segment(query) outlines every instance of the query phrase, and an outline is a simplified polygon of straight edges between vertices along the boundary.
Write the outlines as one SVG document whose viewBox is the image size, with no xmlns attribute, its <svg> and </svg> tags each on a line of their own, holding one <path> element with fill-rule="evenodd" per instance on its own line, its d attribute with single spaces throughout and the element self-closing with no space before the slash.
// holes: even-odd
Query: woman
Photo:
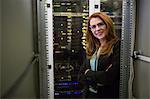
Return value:
<svg viewBox="0 0 150 99">
<path fill-rule="evenodd" d="M 120 68 L 120 42 L 118 37 L 116 36 L 113 22 L 109 16 L 102 12 L 98 12 L 91 15 L 88 20 L 88 25 L 86 39 L 87 46 L 86 47 L 86 53 L 87 55 L 86 60 L 83 65 L 80 69 L 79 74 L 79 80 L 84 87 L 84 97 L 87 98 L 119 98 L 119 88 Z"/>
</svg>

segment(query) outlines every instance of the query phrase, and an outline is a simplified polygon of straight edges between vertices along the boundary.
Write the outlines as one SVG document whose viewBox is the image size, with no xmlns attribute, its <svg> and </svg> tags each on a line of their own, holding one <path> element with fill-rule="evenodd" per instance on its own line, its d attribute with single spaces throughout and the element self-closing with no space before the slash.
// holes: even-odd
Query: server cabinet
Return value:
<svg viewBox="0 0 150 99">
<path fill-rule="evenodd" d="M 95 12 L 100 11 L 106 12 L 113 20 L 116 27 L 116 31 L 119 36 L 120 37 L 121 37 L 122 5 L 122 1 L 120 0 L 115 1 L 109 0 L 52 0 L 47 0 L 45 1 L 40 1 L 39 4 L 39 19 L 40 23 L 39 28 L 39 32 L 42 33 L 41 36 L 42 41 L 41 45 L 41 50 L 45 54 L 41 57 L 46 57 L 46 59 L 43 63 L 43 65 L 41 64 L 42 69 L 41 72 L 41 83 L 46 84 L 43 79 L 45 74 L 48 78 L 44 78 L 47 80 L 47 88 L 45 88 L 46 86 L 41 86 L 41 92 L 45 92 L 42 94 L 44 98 L 47 92 L 48 97 L 51 98 L 81 98 L 82 94 L 82 92 L 80 84 L 77 79 L 78 72 L 82 64 L 85 57 L 85 43 L 87 20 L 89 15 Z M 42 71 L 43 69 L 47 69 L 47 74 Z M 46 47 L 42 46 L 42 45 L 46 45 Z"/>
</svg>

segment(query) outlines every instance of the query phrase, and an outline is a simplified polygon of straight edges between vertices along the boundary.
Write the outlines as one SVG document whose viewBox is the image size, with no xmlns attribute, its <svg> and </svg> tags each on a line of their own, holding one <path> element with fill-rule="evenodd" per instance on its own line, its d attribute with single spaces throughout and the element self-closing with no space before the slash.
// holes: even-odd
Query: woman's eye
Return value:
<svg viewBox="0 0 150 99">
<path fill-rule="evenodd" d="M 104 23 L 99 23 L 96 25 L 100 26 L 104 25 Z"/>
</svg>

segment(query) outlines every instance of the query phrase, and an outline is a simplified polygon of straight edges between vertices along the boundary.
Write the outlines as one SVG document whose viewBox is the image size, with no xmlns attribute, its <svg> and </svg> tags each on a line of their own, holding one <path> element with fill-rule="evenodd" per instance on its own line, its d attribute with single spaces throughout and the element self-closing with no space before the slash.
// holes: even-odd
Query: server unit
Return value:
<svg viewBox="0 0 150 99">
<path fill-rule="evenodd" d="M 78 70 L 79 72 L 80 67 L 82 64 L 83 60 L 85 57 L 85 51 L 84 47 L 85 43 L 84 35 L 85 37 L 87 19 L 88 15 L 88 1 L 86 0 L 82 1 L 78 0 L 74 1 L 75 0 L 55 0 L 53 3 L 53 39 L 54 65 L 54 95 L 56 98 L 61 97 L 61 98 L 64 97 L 70 98 L 70 97 L 74 98 L 77 97 L 81 97 L 82 92 L 81 91 L 80 83 L 77 80 Z"/>
</svg>

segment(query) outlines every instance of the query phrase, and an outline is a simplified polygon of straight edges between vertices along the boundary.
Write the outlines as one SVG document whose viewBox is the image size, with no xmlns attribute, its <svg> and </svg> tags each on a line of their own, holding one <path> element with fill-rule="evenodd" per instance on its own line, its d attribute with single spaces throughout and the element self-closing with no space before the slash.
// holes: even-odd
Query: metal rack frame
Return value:
<svg viewBox="0 0 150 99">
<path fill-rule="evenodd" d="M 131 98 L 132 96 L 132 84 L 134 75 L 133 72 L 133 61 L 131 55 L 132 57 L 134 47 L 135 31 L 135 18 L 136 4 L 135 0 L 123 0 L 122 19 L 122 27 L 121 48 L 121 52 L 120 67 L 121 65 L 120 70 L 120 98 Z"/>
<path fill-rule="evenodd" d="M 37 0 L 37 12 L 38 28 L 38 33 L 39 49 L 39 75 L 40 91 L 40 98 L 48 98 L 49 91 L 48 90 L 48 74 L 47 69 L 48 69 L 46 57 L 47 57 L 46 52 L 46 35 L 45 31 L 46 33 L 45 26 L 45 1 L 43 0 Z"/>
</svg>

